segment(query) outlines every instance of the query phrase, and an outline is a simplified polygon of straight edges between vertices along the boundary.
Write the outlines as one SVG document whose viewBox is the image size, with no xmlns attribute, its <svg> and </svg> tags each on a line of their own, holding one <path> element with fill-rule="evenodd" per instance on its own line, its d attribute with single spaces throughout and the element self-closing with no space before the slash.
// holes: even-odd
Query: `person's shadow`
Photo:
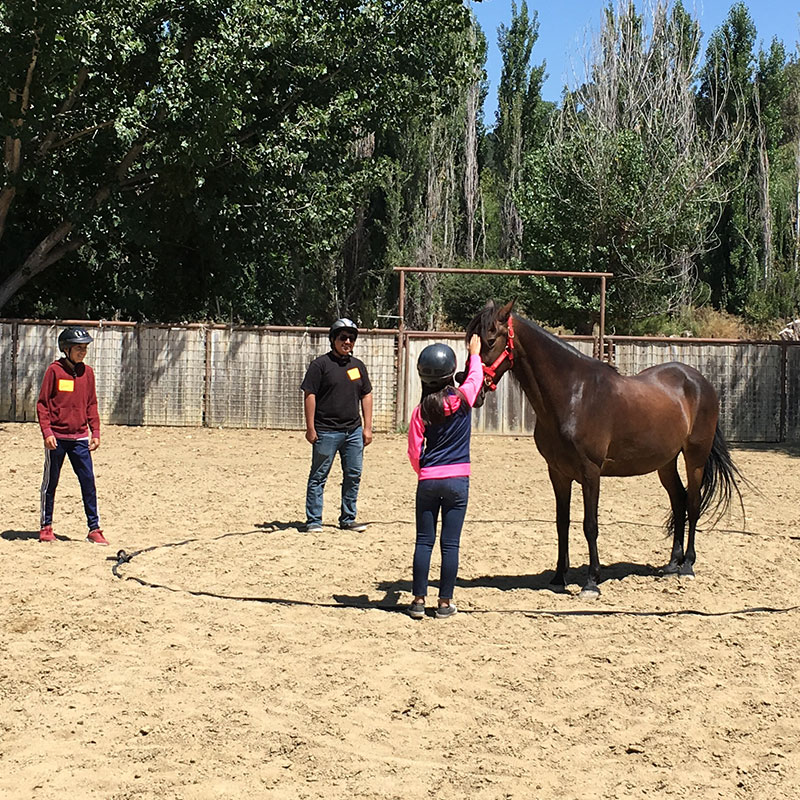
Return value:
<svg viewBox="0 0 800 800">
<path fill-rule="evenodd" d="M 6 530 L 0 533 L 0 538 L 8 541 L 31 540 L 38 540 L 39 536 L 39 530 L 29 531 Z M 60 541 L 70 541 L 69 537 L 61 535 L 56 535 L 55 538 Z"/>
<path fill-rule="evenodd" d="M 265 532 L 276 533 L 289 530 L 302 530 L 305 526 L 305 521 L 303 520 L 292 521 L 288 522 L 279 520 L 273 520 L 253 524 L 255 528 Z"/>
</svg>

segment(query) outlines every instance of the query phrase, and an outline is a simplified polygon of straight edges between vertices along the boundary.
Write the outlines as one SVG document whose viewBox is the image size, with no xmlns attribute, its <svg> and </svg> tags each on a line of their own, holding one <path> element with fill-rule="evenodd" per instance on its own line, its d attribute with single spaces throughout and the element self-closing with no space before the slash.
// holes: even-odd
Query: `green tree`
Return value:
<svg viewBox="0 0 800 800">
<path fill-rule="evenodd" d="M 727 19 L 709 38 L 705 63 L 702 69 L 698 105 L 705 126 L 727 125 L 728 129 L 744 132 L 729 163 L 716 176 L 717 185 L 721 188 L 723 197 L 716 206 L 710 229 L 716 243 L 703 259 L 702 278 L 710 286 L 713 303 L 733 313 L 743 313 L 747 299 L 758 285 L 760 272 L 758 254 L 752 236 L 759 236 L 752 226 L 752 220 L 759 218 L 753 154 L 757 141 L 752 121 L 756 30 L 746 6 L 740 2 L 732 6 Z"/>
<path fill-rule="evenodd" d="M 519 187 L 524 152 L 533 147 L 543 130 L 546 107 L 541 98 L 541 89 L 545 76 L 545 64 L 531 66 L 532 53 L 539 34 L 538 12 L 529 13 L 526 0 L 519 6 L 512 0 L 512 18 L 509 26 L 501 25 L 498 30 L 498 43 L 503 63 L 498 90 L 498 109 L 495 130 L 495 162 L 499 177 L 501 220 L 501 256 L 505 258 L 520 258 L 522 242 L 522 220 L 518 210 L 516 197 Z"/>
<path fill-rule="evenodd" d="M 693 93 L 699 37 L 698 25 L 680 4 L 656 3 L 650 20 L 639 14 L 631 1 L 607 7 L 587 83 L 567 94 L 545 146 L 529 157 L 519 203 L 525 225 L 526 267 L 611 272 L 616 276 L 609 284 L 609 321 L 629 330 L 648 318 L 684 307 L 696 297 L 695 258 L 710 246 L 710 201 L 718 190 L 712 176 L 730 159 L 731 144 L 712 125 L 700 132 Z M 588 309 L 593 302 L 581 285 L 567 283 L 561 292 L 566 316 L 581 305 Z M 587 321 L 563 318 L 557 321 L 583 328 Z"/>
<path fill-rule="evenodd" d="M 117 313 L 173 319 L 197 314 L 261 321 L 296 321 L 360 307 L 360 278 L 342 270 L 342 252 L 365 196 L 385 178 L 386 164 L 365 154 L 364 143 L 403 127 L 406 120 L 438 106 L 439 95 L 467 82 L 465 59 L 453 57 L 470 27 L 470 15 L 459 0 L 353 0 L 191 1 L 177 6 L 151 0 L 93 0 L 52 5 L 36 0 L 30 4 L 0 2 L 0 36 L 8 57 L 0 68 L 11 94 L 2 114 L 6 159 L 0 198 L 0 305 L 20 312 L 48 303 L 48 309 L 76 308 L 93 315 Z"/>
</svg>

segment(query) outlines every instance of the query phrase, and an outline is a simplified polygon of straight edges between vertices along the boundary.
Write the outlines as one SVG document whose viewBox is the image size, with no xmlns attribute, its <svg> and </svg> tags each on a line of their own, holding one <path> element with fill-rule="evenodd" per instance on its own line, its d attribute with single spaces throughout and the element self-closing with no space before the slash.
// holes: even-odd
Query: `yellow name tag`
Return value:
<svg viewBox="0 0 800 800">
<path fill-rule="evenodd" d="M 59 379 L 58 384 L 58 390 L 65 392 L 74 392 L 74 380 L 68 379 Z"/>
<path fill-rule="evenodd" d="M 355 367 L 347 370 L 347 374 L 352 381 L 358 380 L 361 377 L 360 374 L 359 368 Z"/>
</svg>

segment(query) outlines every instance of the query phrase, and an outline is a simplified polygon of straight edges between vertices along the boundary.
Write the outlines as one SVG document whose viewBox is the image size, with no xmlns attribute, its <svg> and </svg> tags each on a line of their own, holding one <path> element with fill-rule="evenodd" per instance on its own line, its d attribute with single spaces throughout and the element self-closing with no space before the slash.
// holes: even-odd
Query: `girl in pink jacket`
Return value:
<svg viewBox="0 0 800 800">
<path fill-rule="evenodd" d="M 470 338 L 467 376 L 460 388 L 455 386 L 456 355 L 449 346 L 442 344 L 428 345 L 419 356 L 417 368 L 422 384 L 422 401 L 413 411 L 409 425 L 408 442 L 408 457 L 419 478 L 416 496 L 416 541 L 413 563 L 413 600 L 408 613 L 414 619 L 424 618 L 430 561 L 436 535 L 436 523 L 441 511 L 441 566 L 438 605 L 435 615 L 439 620 L 454 615 L 457 609 L 452 600 L 458 568 L 460 538 L 468 502 L 470 466 L 471 411 L 481 387 L 483 375 L 482 363 L 479 355 L 481 343 L 477 334 Z"/>
</svg>

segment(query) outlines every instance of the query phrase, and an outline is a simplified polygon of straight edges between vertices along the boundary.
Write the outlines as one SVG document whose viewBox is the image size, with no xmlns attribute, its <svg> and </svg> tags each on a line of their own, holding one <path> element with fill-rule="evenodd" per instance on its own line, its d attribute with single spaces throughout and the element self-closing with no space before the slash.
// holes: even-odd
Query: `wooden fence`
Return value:
<svg viewBox="0 0 800 800">
<path fill-rule="evenodd" d="M 309 361 L 328 350 L 327 328 L 247 327 L 191 324 L 175 326 L 104 322 L 86 322 L 94 338 L 87 360 L 96 371 L 101 421 L 111 424 L 296 429 L 304 428 L 300 384 Z M 729 440 L 741 442 L 800 442 L 800 342 L 758 342 L 610 337 L 615 363 L 622 374 L 632 374 L 654 364 L 676 359 L 698 368 L 716 387 L 722 400 L 721 424 Z M 417 355 L 429 343 L 446 340 L 455 348 L 462 366 L 465 352 L 461 334 L 374 330 L 361 333 L 355 352 L 367 365 L 374 388 L 374 427 L 378 432 L 402 429 L 420 396 L 415 367 Z M 0 320 L 0 421 L 34 421 L 39 384 L 46 366 L 59 355 L 56 338 L 64 324 L 40 321 Z M 474 430 L 486 433 L 524 435 L 531 433 L 536 418 L 515 381 L 505 380 L 475 415 Z M 587 355 L 597 351 L 597 342 L 578 336 L 570 342 Z"/>
</svg>

